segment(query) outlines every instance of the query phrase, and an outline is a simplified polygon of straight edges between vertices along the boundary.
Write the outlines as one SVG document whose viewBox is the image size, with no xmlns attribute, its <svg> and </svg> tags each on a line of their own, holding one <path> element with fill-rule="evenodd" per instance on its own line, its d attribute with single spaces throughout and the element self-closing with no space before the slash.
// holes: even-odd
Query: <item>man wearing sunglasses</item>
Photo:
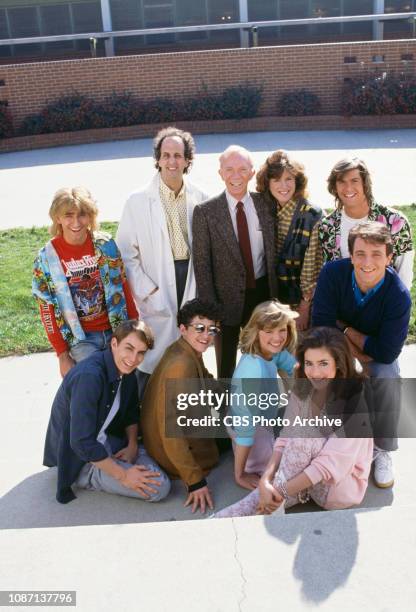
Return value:
<svg viewBox="0 0 416 612">
<path fill-rule="evenodd" d="M 204 379 L 212 377 L 205 368 L 202 357 L 204 352 L 211 346 L 216 335 L 220 332 L 219 323 L 220 314 L 216 306 L 197 299 L 186 302 L 178 313 L 177 321 L 181 337 L 167 348 L 162 358 L 150 378 L 146 388 L 142 404 L 141 421 L 143 440 L 147 450 L 157 463 L 173 478 L 180 478 L 187 488 L 187 498 L 184 506 L 191 506 L 194 513 L 199 507 L 203 514 L 207 506 L 212 510 L 213 502 L 205 477 L 218 461 L 218 450 L 214 439 L 209 439 L 178 437 L 167 437 L 166 432 L 166 423 L 171 415 L 167 411 L 175 411 L 175 405 L 166 401 L 167 389 L 167 381 L 174 379 L 179 380 L 192 379 L 200 382 L 200 389 L 204 388 Z"/>
</svg>

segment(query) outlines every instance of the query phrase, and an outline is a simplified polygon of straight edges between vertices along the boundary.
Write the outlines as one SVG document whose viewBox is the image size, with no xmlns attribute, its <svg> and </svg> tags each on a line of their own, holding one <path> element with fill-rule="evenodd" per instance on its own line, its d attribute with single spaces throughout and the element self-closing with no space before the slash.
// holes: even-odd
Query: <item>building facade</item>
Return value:
<svg viewBox="0 0 416 612">
<path fill-rule="evenodd" d="M 229 24 L 238 22 L 301 19 L 313 17 L 336 17 L 354 15 L 401 13 L 416 11 L 416 0 L 69 0 L 0 0 L 0 40 L 13 39 L 140 29 Z M 254 42 L 251 33 L 236 29 L 204 30 L 163 34 L 116 37 L 111 40 L 72 40 L 0 45 L 0 63 L 79 57 L 88 57 L 92 55 L 116 55 L 246 46 L 254 43 L 262 46 L 379 39 L 412 38 L 415 34 L 414 20 L 392 20 L 382 24 L 365 21 L 259 28 Z"/>
</svg>

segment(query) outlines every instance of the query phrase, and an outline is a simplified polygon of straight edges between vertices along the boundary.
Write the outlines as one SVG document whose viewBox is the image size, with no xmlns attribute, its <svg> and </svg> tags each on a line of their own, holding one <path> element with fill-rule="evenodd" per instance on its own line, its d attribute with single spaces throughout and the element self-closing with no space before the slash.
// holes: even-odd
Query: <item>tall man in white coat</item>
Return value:
<svg viewBox="0 0 416 612">
<path fill-rule="evenodd" d="M 192 214 L 195 206 L 208 197 L 185 178 L 191 166 L 196 146 L 191 134 L 170 126 L 160 131 L 155 137 L 153 151 L 157 172 L 150 184 L 129 196 L 124 208 L 116 238 L 125 266 L 127 275 L 140 316 L 152 328 L 155 339 L 154 350 L 148 352 L 139 368 L 139 393 L 141 397 L 148 379 L 168 346 L 179 337 L 176 319 L 177 313 L 182 304 L 195 297 L 196 287 L 192 259 Z"/>
</svg>

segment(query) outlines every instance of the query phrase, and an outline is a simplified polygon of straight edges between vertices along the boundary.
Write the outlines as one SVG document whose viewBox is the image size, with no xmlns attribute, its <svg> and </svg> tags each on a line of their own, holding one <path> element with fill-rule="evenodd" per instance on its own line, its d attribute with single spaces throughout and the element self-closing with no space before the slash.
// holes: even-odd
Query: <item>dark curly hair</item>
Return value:
<svg viewBox="0 0 416 612">
<path fill-rule="evenodd" d="M 222 318 L 222 313 L 220 308 L 216 304 L 208 302 L 196 298 L 187 302 L 186 302 L 178 312 L 177 317 L 178 328 L 182 323 L 185 327 L 189 325 L 194 317 L 198 316 L 202 318 L 206 318 L 216 322 L 220 322 Z"/>
<path fill-rule="evenodd" d="M 193 162 L 195 150 L 195 141 L 190 133 L 172 126 L 170 126 L 159 131 L 153 141 L 153 156 L 155 160 L 155 166 L 160 172 L 159 162 L 161 155 L 161 148 L 164 139 L 168 137 L 180 137 L 184 145 L 184 155 L 185 159 L 188 163 L 188 166 L 184 169 L 184 173 L 188 172 Z"/>
<path fill-rule="evenodd" d="M 269 187 L 270 179 L 279 179 L 282 175 L 284 170 L 288 170 L 295 178 L 295 189 L 294 198 L 306 198 L 307 178 L 305 174 L 303 165 L 296 161 L 291 159 L 285 151 L 281 150 L 277 150 L 271 154 L 260 168 L 256 175 L 256 188 L 259 193 L 269 193 Z"/>
</svg>

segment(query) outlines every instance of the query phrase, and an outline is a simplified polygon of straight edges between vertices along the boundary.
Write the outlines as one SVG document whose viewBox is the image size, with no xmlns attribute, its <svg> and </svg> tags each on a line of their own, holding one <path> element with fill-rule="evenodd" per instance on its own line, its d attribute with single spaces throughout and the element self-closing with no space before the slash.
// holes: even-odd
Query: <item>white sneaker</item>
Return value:
<svg viewBox="0 0 416 612">
<path fill-rule="evenodd" d="M 374 480 L 377 487 L 382 488 L 389 488 L 393 486 L 394 482 L 394 476 L 392 466 L 392 459 L 389 452 L 377 449 L 375 454 L 374 461 Z"/>
</svg>

